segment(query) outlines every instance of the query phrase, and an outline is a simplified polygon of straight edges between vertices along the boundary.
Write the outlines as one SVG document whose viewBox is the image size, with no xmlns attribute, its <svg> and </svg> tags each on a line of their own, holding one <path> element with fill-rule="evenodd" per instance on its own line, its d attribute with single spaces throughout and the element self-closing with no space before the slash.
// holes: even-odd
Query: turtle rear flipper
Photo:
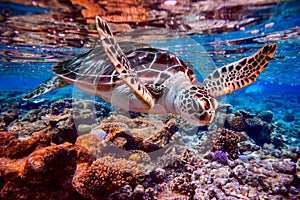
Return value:
<svg viewBox="0 0 300 200">
<path fill-rule="evenodd" d="M 256 81 L 257 78 L 261 73 L 267 66 L 273 57 L 277 48 L 277 44 L 267 44 L 259 50 L 254 54 L 248 57 L 244 58 L 232 63 L 219 68 L 212 72 L 208 77 L 204 79 L 204 84 L 213 98 L 224 95 L 233 92 L 246 86 Z"/>
<path fill-rule="evenodd" d="M 154 106 L 154 99 L 149 91 L 138 77 L 137 73 L 134 70 L 126 56 L 115 39 L 106 21 L 102 19 L 98 16 L 96 16 L 96 22 L 97 30 L 104 48 L 107 55 L 115 69 L 122 79 L 131 89 L 133 91 L 137 98 L 141 100 L 145 103 L 151 108 Z"/>
<path fill-rule="evenodd" d="M 24 95 L 23 100 L 28 100 L 36 97 L 41 95 L 58 88 L 64 87 L 70 84 L 65 80 L 63 78 L 56 76 L 54 76 L 50 78 L 36 87 L 33 91 L 29 93 L 25 96 Z"/>
</svg>

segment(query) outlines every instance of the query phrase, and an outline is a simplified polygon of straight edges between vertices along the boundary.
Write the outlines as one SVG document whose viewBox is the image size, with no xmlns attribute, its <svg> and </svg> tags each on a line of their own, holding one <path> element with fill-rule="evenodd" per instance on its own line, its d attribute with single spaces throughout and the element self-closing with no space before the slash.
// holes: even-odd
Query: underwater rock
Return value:
<svg viewBox="0 0 300 200">
<path fill-rule="evenodd" d="M 78 134 L 80 135 L 88 133 L 92 130 L 93 127 L 97 125 L 99 121 L 103 120 L 103 119 L 109 115 L 110 109 L 107 103 L 101 103 L 96 101 L 86 100 L 78 100 L 73 102 L 72 107 L 73 105 L 72 113 L 72 117 L 77 128 Z"/>
<path fill-rule="evenodd" d="M 284 159 L 284 160 L 280 162 L 274 163 L 274 169 L 281 173 L 288 174 L 295 174 L 296 168 L 296 164 L 290 160 L 288 159 Z"/>
<path fill-rule="evenodd" d="M 293 161 L 272 157 L 272 152 L 264 153 L 263 149 L 258 150 L 253 150 L 249 157 L 251 162 L 244 162 L 239 159 L 237 159 L 230 161 L 229 165 L 221 165 L 216 162 L 212 162 L 206 157 L 194 160 L 194 162 L 190 162 L 191 158 L 187 159 L 187 157 L 183 158 L 186 163 L 185 165 L 192 165 L 188 168 L 183 168 L 179 171 L 175 172 L 177 168 L 168 166 L 167 177 L 176 177 L 176 179 L 172 178 L 178 185 L 173 187 L 173 182 L 168 183 L 170 188 L 167 187 L 163 194 L 170 194 L 170 190 L 184 194 L 188 192 L 194 196 L 187 196 L 194 199 L 246 199 L 250 198 L 255 199 L 257 198 L 262 199 L 278 199 L 296 199 L 300 197 L 300 193 L 297 193 L 299 186 L 296 180 L 291 173 L 297 173 L 293 170 L 283 171 L 274 170 L 279 162 L 281 166 L 286 164 L 290 166 L 296 165 Z M 263 155 L 265 155 L 266 159 L 263 159 Z M 188 169 L 193 169 L 191 173 Z M 187 187 L 195 185 L 197 187 Z"/>
<path fill-rule="evenodd" d="M 40 131 L 44 132 L 52 137 L 52 142 L 59 144 L 66 141 L 68 142 L 75 143 L 76 137 L 77 137 L 77 133 L 75 128 L 74 123 L 71 117 L 71 104 L 69 98 L 64 100 L 60 100 L 52 103 L 50 108 L 40 108 L 32 110 L 27 113 L 11 123 L 8 127 L 8 131 L 13 133 L 20 139 L 27 139 L 31 137 L 35 133 Z"/>
<path fill-rule="evenodd" d="M 106 104 L 93 101 L 76 101 L 72 104 L 72 99 L 62 99 L 64 100 L 59 100 L 52 103 L 49 108 L 40 108 L 32 110 L 27 113 L 11 123 L 8 127 L 8 131 L 14 133 L 20 139 L 26 139 L 30 137 L 33 133 L 41 131 L 45 132 L 47 134 L 51 135 L 53 143 L 60 144 L 64 142 L 68 142 L 75 143 L 78 133 L 86 133 L 90 132 L 94 125 L 98 124 L 98 121 L 107 116 L 110 111 Z"/>
<path fill-rule="evenodd" d="M 264 125 L 263 121 L 258 118 L 252 119 L 254 118 L 248 118 L 246 119 L 245 120 L 245 121 L 248 126 L 248 128 L 251 127 L 255 127 L 260 128 Z"/>
<path fill-rule="evenodd" d="M 135 186 L 135 182 L 138 176 L 142 174 L 142 166 L 138 165 L 135 161 L 130 161 L 120 158 L 119 159 L 108 156 L 101 158 L 94 161 L 91 165 L 87 163 L 79 164 L 77 167 L 72 183 L 74 187 L 82 196 L 88 199 L 102 199 L 103 195 L 107 195 L 117 189 L 123 186 L 128 185 Z"/>
<path fill-rule="evenodd" d="M 72 187 L 71 182 L 76 169 L 76 166 L 81 163 L 91 163 L 93 158 L 86 149 L 80 146 L 67 143 L 59 145 L 50 145 L 50 137 L 42 133 L 34 135 L 30 140 L 18 141 L 12 134 L 6 133 L 1 133 L 2 139 L 7 141 L 1 143 L 2 154 L 0 160 L 0 180 L 2 181 L 1 190 L 1 195 L 2 199 L 81 199 L 80 194 Z M 13 156 L 7 153 L 12 151 L 13 147 L 18 151 Z M 22 153 L 23 151 L 27 153 Z"/>
<path fill-rule="evenodd" d="M 266 143 L 274 142 L 277 147 L 282 147 L 286 141 L 283 141 L 282 135 L 285 135 L 285 133 L 280 134 L 276 133 L 276 129 L 278 126 L 278 122 L 272 123 L 273 117 L 273 113 L 270 111 L 262 111 L 255 115 L 247 111 L 243 110 L 238 110 L 233 114 L 227 114 L 225 123 L 224 127 L 236 131 L 245 131 L 249 137 L 255 141 L 257 145 L 263 146 Z"/>
<path fill-rule="evenodd" d="M 178 131 L 178 127 L 177 123 L 175 119 L 170 119 L 165 125 L 163 129 L 143 140 L 141 145 L 143 150 L 146 152 L 149 152 L 157 150 L 164 147 L 172 141 L 172 136 Z"/>
<path fill-rule="evenodd" d="M 34 133 L 41 131 L 45 132 L 47 134 L 51 135 L 53 143 L 60 144 L 64 142 L 68 142 L 75 143 L 78 133 L 88 133 L 98 122 L 100 120 L 107 116 L 110 111 L 106 103 L 101 103 L 94 101 L 74 101 L 72 104 L 72 99 L 66 99 L 55 101 L 48 107 L 42 106 L 41 108 L 37 108 L 30 111 L 24 115 L 19 116 L 19 119 L 14 120 L 7 128 L 9 132 L 13 133 L 20 139 L 26 139 L 30 137 Z M 1 123 L 0 126 L 1 129 Z"/>
<path fill-rule="evenodd" d="M 284 115 L 283 120 L 287 122 L 292 122 L 296 119 L 295 118 L 294 114 L 290 113 L 288 113 Z"/>
<path fill-rule="evenodd" d="M 128 126 L 125 123 L 119 122 L 112 120 L 103 120 L 99 126 L 99 128 L 103 130 L 107 135 L 105 138 L 105 140 L 110 142 L 117 146 L 117 147 L 121 148 L 125 150 L 130 150 L 137 149 L 137 146 L 135 138 L 132 135 L 130 131 Z"/>
<path fill-rule="evenodd" d="M 300 159 L 298 159 L 298 161 L 296 163 L 296 175 L 299 180 L 300 178 Z"/>
<path fill-rule="evenodd" d="M 268 123 L 270 123 L 272 121 L 273 117 L 273 113 L 270 111 L 264 111 L 260 112 L 257 116 L 258 118 Z"/>
<path fill-rule="evenodd" d="M 242 110 L 238 110 L 234 113 L 238 116 L 243 116 L 245 118 L 251 118 L 255 116 L 255 115 L 249 112 L 250 111 Z"/>
<path fill-rule="evenodd" d="M 66 109 L 71 109 L 72 107 L 72 99 L 63 99 L 65 100 L 60 100 L 53 102 L 50 106 L 50 114 L 54 115 L 58 115 L 61 114 L 66 113 L 65 110 Z"/>
<path fill-rule="evenodd" d="M 107 197 L 107 200 L 125 200 L 132 199 L 133 191 L 132 187 L 130 185 L 126 185 L 117 189 Z"/>
</svg>

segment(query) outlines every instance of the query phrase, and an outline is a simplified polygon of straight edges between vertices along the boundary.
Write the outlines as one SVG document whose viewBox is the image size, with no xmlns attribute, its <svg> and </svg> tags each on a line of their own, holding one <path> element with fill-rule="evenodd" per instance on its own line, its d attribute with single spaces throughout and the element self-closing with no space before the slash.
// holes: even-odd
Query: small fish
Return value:
<svg viewBox="0 0 300 200">
<path fill-rule="evenodd" d="M 101 138 L 105 138 L 107 135 L 107 134 L 104 130 L 100 129 L 95 129 L 97 130 L 92 130 L 91 133 L 96 135 Z"/>
</svg>

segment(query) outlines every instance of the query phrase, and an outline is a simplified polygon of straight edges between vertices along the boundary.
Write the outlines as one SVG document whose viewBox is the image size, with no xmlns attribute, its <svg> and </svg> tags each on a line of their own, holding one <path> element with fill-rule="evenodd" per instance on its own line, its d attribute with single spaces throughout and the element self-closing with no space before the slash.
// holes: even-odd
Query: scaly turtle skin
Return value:
<svg viewBox="0 0 300 200">
<path fill-rule="evenodd" d="M 208 77 L 204 79 L 203 83 L 198 82 L 192 69 L 183 61 L 174 54 L 167 51 L 153 48 L 149 45 L 132 42 L 123 42 L 118 43 L 114 38 L 106 21 L 97 16 L 96 19 L 97 30 L 101 40 L 102 46 L 98 46 L 92 50 L 67 61 L 60 63 L 53 68 L 53 71 L 56 75 L 38 86 L 36 89 L 24 97 L 25 100 L 30 99 L 57 88 L 63 87 L 69 84 L 73 84 L 77 87 L 88 93 L 99 97 L 123 109 L 138 112 L 152 113 L 156 114 L 163 113 L 174 113 L 191 122 L 198 125 L 207 125 L 213 120 L 214 114 L 217 107 L 217 102 L 215 98 L 235 91 L 248 85 L 256 81 L 257 78 L 266 67 L 274 56 L 277 46 L 276 44 L 267 44 L 251 56 L 244 58 L 215 70 Z"/>
</svg>

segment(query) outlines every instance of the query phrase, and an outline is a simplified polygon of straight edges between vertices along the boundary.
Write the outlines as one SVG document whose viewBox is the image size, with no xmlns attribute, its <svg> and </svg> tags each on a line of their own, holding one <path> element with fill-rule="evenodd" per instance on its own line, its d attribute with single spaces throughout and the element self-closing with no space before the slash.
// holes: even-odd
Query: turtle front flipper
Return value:
<svg viewBox="0 0 300 200">
<path fill-rule="evenodd" d="M 54 76 L 50 78 L 36 87 L 33 91 L 29 93 L 25 96 L 24 95 L 23 100 L 28 100 L 36 97 L 41 95 L 58 88 L 64 87 L 70 84 L 65 80 L 63 78 L 56 76 Z"/>
<path fill-rule="evenodd" d="M 254 54 L 248 57 L 239 60 L 230 64 L 224 66 L 217 69 L 209 75 L 204 80 L 204 84 L 207 89 L 212 97 L 216 97 L 224 95 L 233 92 L 246 86 L 256 81 L 257 78 L 261 73 L 267 66 L 273 57 L 277 48 L 277 44 L 267 44 L 259 50 Z"/>
<path fill-rule="evenodd" d="M 115 39 L 106 21 L 96 15 L 96 20 L 97 30 L 106 53 L 115 69 L 120 75 L 123 81 L 125 81 L 137 97 L 150 106 L 150 108 L 154 106 L 154 99 L 149 91 L 139 79 L 137 74 L 132 67 L 131 64 L 121 49 L 119 45 Z"/>
</svg>

